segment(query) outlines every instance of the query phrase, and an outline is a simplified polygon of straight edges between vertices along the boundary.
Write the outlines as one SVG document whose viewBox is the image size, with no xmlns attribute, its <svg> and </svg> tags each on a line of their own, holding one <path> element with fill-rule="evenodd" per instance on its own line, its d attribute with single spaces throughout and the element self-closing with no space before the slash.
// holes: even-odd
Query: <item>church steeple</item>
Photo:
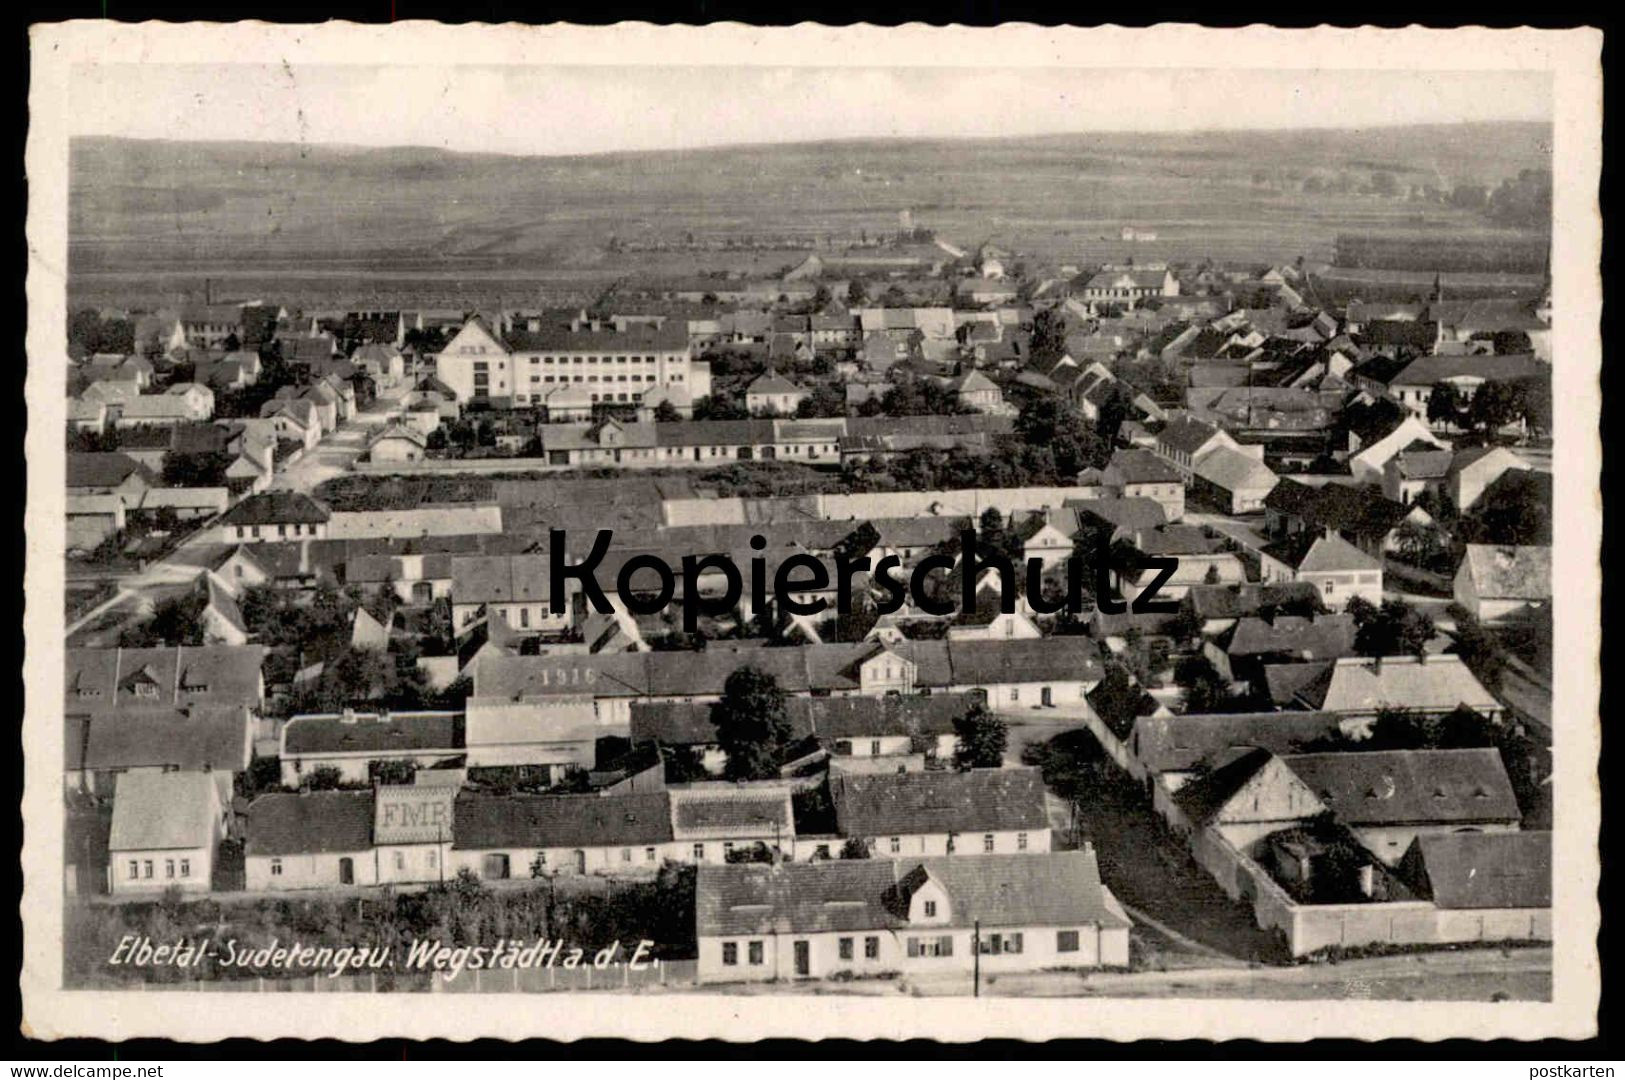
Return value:
<svg viewBox="0 0 1625 1080">
<path fill-rule="evenodd" d="M 1431 303 L 1443 302 L 1444 298 L 1442 283 L 1442 277 L 1440 272 L 1436 271 L 1432 289 L 1429 299 Z"/>
</svg>

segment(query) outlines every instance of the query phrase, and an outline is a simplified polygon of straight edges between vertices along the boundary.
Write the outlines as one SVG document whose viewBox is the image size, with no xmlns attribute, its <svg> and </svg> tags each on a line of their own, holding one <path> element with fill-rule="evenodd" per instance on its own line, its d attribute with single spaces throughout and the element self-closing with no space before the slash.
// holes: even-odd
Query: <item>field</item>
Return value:
<svg viewBox="0 0 1625 1080">
<path fill-rule="evenodd" d="M 1549 167 L 1549 130 L 1537 123 L 1351 131 L 1074 135 L 1003 140 L 869 141 L 579 157 L 526 158 L 420 149 L 80 139 L 71 148 L 69 293 L 73 304 L 152 305 L 202 299 L 204 278 L 213 279 L 216 299 L 270 295 L 288 304 L 450 307 L 586 300 L 628 275 L 681 275 L 718 270 L 770 275 L 803 259 L 809 249 L 787 245 L 747 251 L 611 252 L 610 237 L 631 244 L 793 239 L 826 255 L 896 229 L 900 210 L 962 248 L 990 240 L 1037 262 L 1085 264 L 1131 256 L 1138 260 L 1330 261 L 1337 233 L 1403 229 L 1425 244 L 1437 239 L 1525 239 L 1469 211 L 1360 192 L 1381 172 L 1403 187 L 1470 182 L 1493 186 L 1524 168 Z M 1310 176 L 1344 181 L 1349 193 L 1304 193 L 1301 184 Z M 1155 242 L 1123 243 L 1124 225 L 1155 229 Z"/>
</svg>

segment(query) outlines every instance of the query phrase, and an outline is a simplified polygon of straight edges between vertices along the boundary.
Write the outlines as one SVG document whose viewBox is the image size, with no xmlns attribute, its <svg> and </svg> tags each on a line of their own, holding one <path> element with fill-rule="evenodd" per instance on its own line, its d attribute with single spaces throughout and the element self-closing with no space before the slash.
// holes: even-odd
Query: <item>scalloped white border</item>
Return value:
<svg viewBox="0 0 1625 1080">
<path fill-rule="evenodd" d="M 946 27 L 706 26 L 452 26 L 415 20 L 387 26 L 73 22 L 33 28 L 28 145 L 29 357 L 65 356 L 67 139 L 72 108 L 70 64 L 85 60 L 150 64 L 282 60 L 292 63 L 513 64 L 873 66 L 1280 69 L 1549 71 L 1553 76 L 1556 413 L 1556 629 L 1556 775 L 1554 999 L 1549 1003 L 1498 1003 L 1204 1000 L 986 999 L 978 1001 L 824 996 L 614 995 L 479 996 L 477 1008 L 450 1008 L 442 995 L 281 995 L 246 999 L 213 994 L 61 992 L 61 714 L 35 704 L 25 718 L 23 1031 L 38 1038 L 161 1036 L 196 1042 L 228 1037 L 581 1038 L 923 1037 L 960 1042 L 984 1037 L 1255 1038 L 1298 1041 L 1315 1037 L 1583 1037 L 1595 1033 L 1601 974 L 1597 954 L 1600 567 L 1600 284 L 1601 32 L 1591 30 L 1205 28 L 1168 25 L 1145 28 Z M 26 393 L 29 408 L 25 684 L 29 703 L 61 701 L 63 600 L 62 524 L 64 365 L 30 365 Z"/>
</svg>

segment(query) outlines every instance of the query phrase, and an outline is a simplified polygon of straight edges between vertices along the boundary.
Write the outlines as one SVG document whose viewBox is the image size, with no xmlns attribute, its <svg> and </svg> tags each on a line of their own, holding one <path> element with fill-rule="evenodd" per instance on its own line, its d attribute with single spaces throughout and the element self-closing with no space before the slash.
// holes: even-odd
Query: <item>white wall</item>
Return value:
<svg viewBox="0 0 1625 1080">
<path fill-rule="evenodd" d="M 338 887 L 341 883 L 340 863 L 343 858 L 351 859 L 355 885 L 373 885 L 378 883 L 376 852 L 369 850 L 341 853 L 305 853 L 274 856 L 250 855 L 245 860 L 245 886 L 248 891 L 272 891 Z"/>
<path fill-rule="evenodd" d="M 970 928 L 923 927 L 916 929 L 857 929 L 849 932 L 791 933 L 728 937 L 700 937 L 698 944 L 698 979 L 704 983 L 769 981 L 773 979 L 826 978 L 845 971 L 858 975 L 889 973 L 970 972 L 977 963 Z M 1128 929 L 1102 929 L 1091 924 L 1074 927 L 995 927 L 983 924 L 982 937 L 988 944 L 997 933 L 1002 944 L 1013 934 L 1020 933 L 1021 952 L 982 953 L 980 967 L 985 974 L 1034 971 L 1058 967 L 1128 966 Z M 950 955 L 908 957 L 909 938 L 934 941 L 944 937 L 952 939 Z M 809 962 L 806 976 L 797 976 L 795 962 L 796 942 L 806 942 Z M 1064 929 L 1077 932 L 1078 950 L 1059 952 L 1058 933 Z M 737 962 L 731 966 L 722 961 L 726 944 L 735 945 Z M 760 963 L 751 964 L 751 943 L 759 944 Z M 869 940 L 874 939 L 877 955 L 871 959 L 866 953 Z M 842 940 L 850 942 L 850 958 L 841 956 Z"/>
<path fill-rule="evenodd" d="M 211 885 L 213 846 L 191 848 L 109 852 L 110 887 L 113 895 L 131 895 L 159 893 L 172 886 L 188 892 L 208 891 Z M 136 862 L 139 876 L 131 878 L 129 865 Z M 180 862 L 186 860 L 188 873 L 182 875 Z"/>
</svg>

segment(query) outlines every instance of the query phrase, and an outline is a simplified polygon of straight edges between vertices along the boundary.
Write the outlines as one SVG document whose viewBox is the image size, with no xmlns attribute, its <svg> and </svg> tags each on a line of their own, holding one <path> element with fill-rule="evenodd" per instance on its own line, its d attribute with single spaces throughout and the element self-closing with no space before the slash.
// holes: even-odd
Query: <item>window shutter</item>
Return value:
<svg viewBox="0 0 1625 1080">
<path fill-rule="evenodd" d="M 953 939 L 951 935 L 943 935 L 940 940 L 940 955 L 947 957 L 953 955 Z"/>
<path fill-rule="evenodd" d="M 919 954 L 919 939 L 910 937 L 907 941 L 907 955 L 911 958 L 917 958 Z"/>
</svg>

